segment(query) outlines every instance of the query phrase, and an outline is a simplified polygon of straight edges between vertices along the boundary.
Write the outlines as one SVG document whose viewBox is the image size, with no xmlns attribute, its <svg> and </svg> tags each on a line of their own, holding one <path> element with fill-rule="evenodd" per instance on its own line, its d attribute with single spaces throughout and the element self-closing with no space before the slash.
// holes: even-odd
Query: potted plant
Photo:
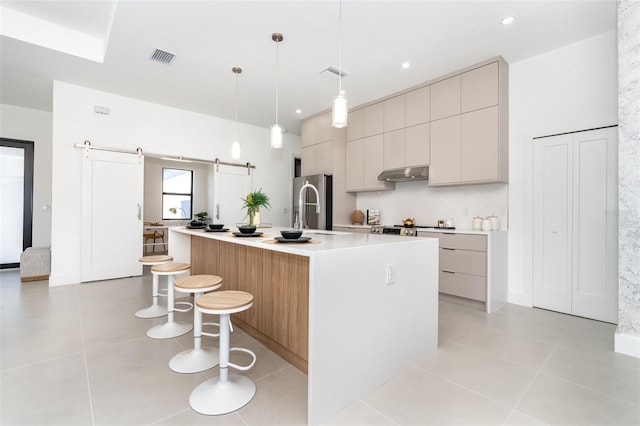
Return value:
<svg viewBox="0 0 640 426">
<path fill-rule="evenodd" d="M 268 195 L 262 192 L 262 188 L 258 190 L 247 194 L 246 198 L 242 199 L 244 203 L 243 208 L 247 208 L 247 213 L 249 217 L 249 222 L 248 227 L 255 227 L 255 221 L 254 223 L 256 213 L 259 212 L 260 207 L 270 208 L 270 201 Z"/>
<path fill-rule="evenodd" d="M 208 213 L 204 211 L 197 213 L 193 215 L 198 219 L 191 221 L 191 226 L 199 226 L 206 225 L 206 223 L 208 219 Z"/>
</svg>

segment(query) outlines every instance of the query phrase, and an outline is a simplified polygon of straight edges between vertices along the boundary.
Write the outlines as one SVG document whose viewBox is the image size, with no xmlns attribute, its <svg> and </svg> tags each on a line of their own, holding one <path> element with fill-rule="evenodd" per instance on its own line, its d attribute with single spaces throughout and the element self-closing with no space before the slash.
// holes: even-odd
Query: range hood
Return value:
<svg viewBox="0 0 640 426">
<path fill-rule="evenodd" d="M 384 181 L 395 182 L 405 182 L 421 180 L 428 180 L 429 173 L 428 172 L 429 169 L 428 166 L 416 166 L 383 171 L 378 177 L 378 180 Z"/>
</svg>

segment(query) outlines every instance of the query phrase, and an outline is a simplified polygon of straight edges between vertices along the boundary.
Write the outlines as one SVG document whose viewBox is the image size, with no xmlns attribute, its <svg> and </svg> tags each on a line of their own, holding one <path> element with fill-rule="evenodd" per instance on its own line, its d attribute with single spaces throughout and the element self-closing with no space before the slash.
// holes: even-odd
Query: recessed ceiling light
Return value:
<svg viewBox="0 0 640 426">
<path fill-rule="evenodd" d="M 405 69 L 409 69 L 411 66 L 410 62 L 406 61 L 408 62 L 403 62 L 402 64 L 402 68 Z"/>
<path fill-rule="evenodd" d="M 503 18 L 501 22 L 504 25 L 508 25 L 514 22 L 516 17 L 510 16 L 507 17 Z"/>
<path fill-rule="evenodd" d="M 299 108 L 295 110 L 296 114 L 301 114 L 302 110 Z"/>
</svg>

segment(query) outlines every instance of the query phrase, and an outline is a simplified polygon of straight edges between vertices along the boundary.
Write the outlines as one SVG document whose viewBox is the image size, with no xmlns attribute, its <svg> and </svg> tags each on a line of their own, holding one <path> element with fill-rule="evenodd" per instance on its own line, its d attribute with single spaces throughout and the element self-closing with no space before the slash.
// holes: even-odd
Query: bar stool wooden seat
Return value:
<svg viewBox="0 0 640 426">
<path fill-rule="evenodd" d="M 190 272 L 190 265 L 185 263 L 172 263 L 174 262 L 152 266 L 151 273 L 156 275 L 168 277 L 167 298 L 167 322 L 163 324 L 155 326 L 148 330 L 147 336 L 157 339 L 164 339 L 176 337 L 188 333 L 194 326 L 189 323 L 181 323 L 174 320 L 175 311 L 182 312 L 186 312 L 194 306 L 190 303 L 186 302 L 175 303 L 174 297 L 175 276 Z M 178 304 L 190 306 L 185 309 L 179 309 L 174 306 Z"/>
<path fill-rule="evenodd" d="M 135 314 L 136 317 L 141 318 L 153 318 L 167 315 L 167 308 L 160 305 L 158 299 L 160 295 L 159 290 L 159 280 L 157 274 L 153 274 L 152 301 L 152 306 L 138 310 Z M 138 259 L 139 263 L 146 266 L 153 266 L 171 262 L 173 261 L 173 257 L 165 255 L 153 255 L 149 256 L 145 256 Z"/>
<path fill-rule="evenodd" d="M 210 292 L 199 298 L 195 308 L 206 314 L 215 314 L 220 315 L 219 366 L 220 372 L 219 376 L 208 380 L 197 386 L 191 393 L 189 402 L 193 410 L 199 413 L 207 415 L 219 415 L 229 413 L 237 410 L 244 406 L 252 400 L 256 391 L 255 383 L 250 379 L 244 376 L 235 375 L 229 376 L 228 370 L 229 366 L 242 371 L 250 370 L 256 362 L 256 355 L 252 351 L 242 348 L 229 348 L 229 340 L 231 328 L 230 321 L 230 314 L 248 310 L 253 304 L 254 298 L 252 294 L 241 291 L 227 291 Z M 229 351 L 239 351 L 247 353 L 252 356 L 253 360 L 248 366 L 239 366 L 229 362 Z"/>
<path fill-rule="evenodd" d="M 170 360 L 169 367 L 174 371 L 180 373 L 194 373 L 204 371 L 217 365 L 219 361 L 218 349 L 213 350 L 202 347 L 202 336 L 218 337 L 219 334 L 207 333 L 203 331 L 203 325 L 220 325 L 217 323 L 202 323 L 202 313 L 197 307 L 194 311 L 193 333 L 194 335 L 194 345 L 193 349 L 188 349 L 177 354 Z M 194 294 L 194 302 L 196 305 L 201 296 L 205 293 L 219 289 L 222 285 L 222 277 L 214 275 L 193 275 L 175 280 L 175 290 L 181 292 Z"/>
</svg>

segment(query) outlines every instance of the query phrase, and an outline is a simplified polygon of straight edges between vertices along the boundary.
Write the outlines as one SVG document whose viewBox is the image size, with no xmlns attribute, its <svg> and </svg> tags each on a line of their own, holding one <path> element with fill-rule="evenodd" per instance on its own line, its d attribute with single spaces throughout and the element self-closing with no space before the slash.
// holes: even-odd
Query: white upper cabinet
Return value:
<svg viewBox="0 0 640 426">
<path fill-rule="evenodd" d="M 364 137 L 374 136 L 383 133 L 383 116 L 384 112 L 383 105 L 383 101 L 375 104 L 368 106 L 364 108 Z"/>
<path fill-rule="evenodd" d="M 431 85 L 430 102 L 430 107 L 431 121 L 437 120 L 455 115 L 461 114 L 461 101 L 460 97 L 461 91 L 461 75 L 456 75 Z"/>
<path fill-rule="evenodd" d="M 316 139 L 318 143 L 324 142 L 332 140 L 332 133 L 333 129 L 332 125 L 331 112 L 326 113 L 316 117 L 317 126 L 316 124 Z"/>
<path fill-rule="evenodd" d="M 351 141 L 364 138 L 364 108 L 363 108 L 348 112 L 348 121 L 346 139 L 347 141 Z"/>
<path fill-rule="evenodd" d="M 396 130 L 401 129 L 405 127 L 405 95 L 401 95 L 385 100 L 383 103 L 383 129 L 385 133 Z"/>
<path fill-rule="evenodd" d="M 317 143 L 317 137 L 316 133 L 317 127 L 317 121 L 314 117 L 313 119 L 308 119 L 302 122 L 301 129 L 301 146 L 305 147 L 313 145 Z"/>
<path fill-rule="evenodd" d="M 498 62 L 494 62 L 461 74 L 461 91 L 462 113 L 468 112 L 497 105 L 499 96 L 498 83 Z"/>
<path fill-rule="evenodd" d="M 408 127 L 429 122 L 430 120 L 430 86 L 426 86 L 406 93 L 405 98 L 405 125 Z"/>
</svg>

